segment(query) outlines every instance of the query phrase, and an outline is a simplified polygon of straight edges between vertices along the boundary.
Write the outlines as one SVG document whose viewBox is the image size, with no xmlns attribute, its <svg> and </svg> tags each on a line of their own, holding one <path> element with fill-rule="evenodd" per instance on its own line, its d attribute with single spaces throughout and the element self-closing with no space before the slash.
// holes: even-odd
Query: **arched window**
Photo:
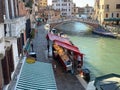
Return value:
<svg viewBox="0 0 120 90">
<path fill-rule="evenodd" d="M 119 17 L 119 13 L 117 13 L 116 17 Z"/>
<path fill-rule="evenodd" d="M 106 14 L 106 18 L 108 18 L 108 14 Z"/>
</svg>

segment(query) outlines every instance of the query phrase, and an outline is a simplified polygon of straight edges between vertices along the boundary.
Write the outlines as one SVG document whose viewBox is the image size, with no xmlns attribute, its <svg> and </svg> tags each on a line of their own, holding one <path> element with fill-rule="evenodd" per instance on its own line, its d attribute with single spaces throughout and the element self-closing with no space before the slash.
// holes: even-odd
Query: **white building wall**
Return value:
<svg viewBox="0 0 120 90">
<path fill-rule="evenodd" d="M 4 53 L 3 54 L 5 53 L 4 46 L 5 46 L 4 39 L 4 24 L 0 24 L 0 53 Z"/>
<path fill-rule="evenodd" d="M 26 18 L 25 17 L 21 17 L 21 18 L 14 19 L 13 22 L 12 24 L 11 22 L 11 32 L 12 36 L 14 36 L 19 37 L 22 31 L 23 32 L 24 32 L 26 25 L 25 24 L 26 22 Z"/>
<path fill-rule="evenodd" d="M 87 17 L 91 17 L 93 12 L 93 8 L 91 7 L 85 7 L 84 9 L 84 13 Z"/>
<path fill-rule="evenodd" d="M 13 78 L 13 77 L 17 68 L 17 66 L 19 62 L 20 58 L 19 60 L 18 53 L 17 40 L 17 38 L 13 38 L 12 40 L 11 38 L 11 41 L 13 52 L 14 65 L 14 70 L 11 75 L 12 80 Z"/>
<path fill-rule="evenodd" d="M 0 24 L 0 38 L 4 37 L 4 24 Z"/>
<path fill-rule="evenodd" d="M 61 15 L 64 15 L 66 12 L 66 16 L 71 16 L 72 14 L 72 10 L 74 6 L 73 2 L 71 1 L 65 2 L 61 0 L 60 0 L 56 2 L 51 3 L 53 4 L 53 9 L 58 10 L 62 11 L 61 12 Z M 65 4 L 66 4 L 66 5 L 65 6 Z"/>
<path fill-rule="evenodd" d="M 9 37 L 5 37 L 5 41 L 10 41 L 8 42 L 10 43 L 6 42 L 8 43 L 5 42 L 5 45 L 6 47 L 11 45 L 12 44 L 13 53 L 14 65 L 14 69 L 15 69 L 11 76 L 13 78 L 14 73 L 16 69 L 20 59 L 19 60 L 18 53 L 17 38 L 18 37 L 20 37 L 21 33 L 23 33 L 25 31 L 26 25 L 26 17 L 19 17 L 21 18 L 17 18 L 10 20 L 6 20 L 5 23 L 8 24 L 9 22 L 10 26 L 9 28 L 11 36 Z"/>
<path fill-rule="evenodd" d="M 0 54 L 3 54 L 3 57 L 5 55 L 5 49 L 4 49 L 5 43 L 4 43 L 4 24 L 0 24 Z M 2 66 L 0 62 L 0 72 L 2 72 Z M 1 77 L 4 77 L 2 76 L 4 74 L 0 73 L 0 75 Z M 3 85 L 3 81 L 5 81 L 2 79 L 2 81 L 0 81 L 0 82 L 2 82 L 2 85 Z M 1 61 L 0 61 L 1 62 Z"/>
<path fill-rule="evenodd" d="M 13 39 L 12 42 L 12 44 L 13 48 L 12 46 L 13 50 L 13 55 L 15 68 L 15 70 L 19 61 L 18 54 L 18 50 L 17 43 L 17 39 Z"/>
<path fill-rule="evenodd" d="M 5 22 L 8 26 L 9 23 L 9 27 L 7 29 L 7 33 L 8 35 L 6 36 L 15 37 L 19 37 L 21 33 L 21 32 L 25 32 L 22 30 L 25 30 L 26 26 L 26 17 L 19 17 L 21 18 L 17 18 L 10 20 L 5 20 Z"/>
<path fill-rule="evenodd" d="M 9 40 L 13 47 L 13 54 L 14 60 L 15 70 L 19 61 L 18 52 L 17 41 L 17 37 L 20 37 L 21 33 L 23 33 L 25 31 L 26 25 L 26 17 L 21 17 L 19 18 L 12 19 L 12 20 L 8 22 L 11 24 L 11 29 L 10 27 L 11 31 L 11 37 L 5 38 L 8 40 Z"/>
</svg>

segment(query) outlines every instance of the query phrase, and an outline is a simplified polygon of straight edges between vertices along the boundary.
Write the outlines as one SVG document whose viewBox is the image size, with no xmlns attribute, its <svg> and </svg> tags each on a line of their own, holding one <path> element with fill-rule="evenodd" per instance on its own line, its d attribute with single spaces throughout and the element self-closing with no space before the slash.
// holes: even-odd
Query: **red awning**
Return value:
<svg viewBox="0 0 120 90">
<path fill-rule="evenodd" d="M 70 44 L 71 44 L 69 40 L 65 38 L 58 36 L 54 34 L 48 33 L 46 38 L 50 39 L 52 41 L 56 40 Z"/>
<path fill-rule="evenodd" d="M 80 53 L 79 49 L 75 46 L 67 43 L 56 40 L 55 39 L 54 43 L 62 47 L 72 51 L 82 56 L 84 54 Z"/>
</svg>

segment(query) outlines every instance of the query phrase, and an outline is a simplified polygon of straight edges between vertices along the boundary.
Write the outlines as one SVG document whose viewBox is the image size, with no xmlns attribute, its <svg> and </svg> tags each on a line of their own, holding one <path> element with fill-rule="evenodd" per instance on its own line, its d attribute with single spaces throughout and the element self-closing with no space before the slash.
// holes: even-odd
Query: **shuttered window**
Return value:
<svg viewBox="0 0 120 90">
<path fill-rule="evenodd" d="M 5 85 L 9 84 L 10 80 L 11 80 L 9 68 L 7 57 L 8 56 L 5 56 L 2 61 L 2 69 L 3 73 L 4 85 Z"/>
<path fill-rule="evenodd" d="M 11 74 L 14 70 L 14 62 L 13 57 L 12 46 L 8 47 L 7 48 L 5 51 L 5 54 L 4 59 L 3 57 L 1 64 L 2 62 L 2 70 L 4 82 L 5 85 L 9 84 L 9 83 L 11 79 Z"/>
</svg>

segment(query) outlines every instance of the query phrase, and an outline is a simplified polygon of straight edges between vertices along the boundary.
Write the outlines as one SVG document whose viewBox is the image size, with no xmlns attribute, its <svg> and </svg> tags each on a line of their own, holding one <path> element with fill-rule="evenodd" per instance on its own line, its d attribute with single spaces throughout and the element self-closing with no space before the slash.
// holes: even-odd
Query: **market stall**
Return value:
<svg viewBox="0 0 120 90">
<path fill-rule="evenodd" d="M 57 60 L 59 60 L 62 64 L 64 68 L 66 71 L 70 70 L 74 70 L 75 72 L 75 68 L 76 70 L 79 64 L 80 68 L 82 67 L 83 63 L 83 55 L 84 54 L 80 53 L 79 49 L 75 46 L 64 42 L 62 42 L 58 40 L 54 40 L 53 49 L 54 47 L 53 52 L 53 57 Z M 80 60 L 78 60 L 78 56 L 80 56 Z"/>
<path fill-rule="evenodd" d="M 58 40 L 66 43 L 71 44 L 69 40 L 66 38 L 61 37 L 51 33 L 48 33 L 46 36 L 47 41 L 48 45 L 47 43 L 48 53 L 48 57 L 49 55 L 49 53 L 50 49 L 49 51 L 50 47 L 52 47 L 52 44 L 54 40 Z M 52 41 L 52 42 L 51 43 L 51 41 Z"/>
<path fill-rule="evenodd" d="M 70 44 L 72 43 L 66 38 L 61 37 L 51 33 L 48 33 L 46 37 L 48 41 L 49 40 L 54 41 L 55 40 L 57 40 Z"/>
<path fill-rule="evenodd" d="M 54 59 L 59 61 L 59 63 L 60 61 L 63 67 L 66 71 L 72 71 L 74 72 L 77 68 L 79 64 L 79 68 L 81 68 L 83 64 L 83 55 L 76 46 L 72 44 L 69 40 L 69 39 L 64 38 L 56 35 L 54 34 L 48 33 L 46 37 L 48 41 L 48 45 L 49 44 L 49 40 L 52 41 L 52 54 Z M 79 61 L 78 59 L 79 57 Z"/>
<path fill-rule="evenodd" d="M 56 44 L 53 45 L 54 50 L 53 53 L 53 57 L 55 60 L 59 60 L 63 66 L 66 71 L 71 70 L 72 70 L 72 61 L 65 51 L 65 49 Z"/>
</svg>

